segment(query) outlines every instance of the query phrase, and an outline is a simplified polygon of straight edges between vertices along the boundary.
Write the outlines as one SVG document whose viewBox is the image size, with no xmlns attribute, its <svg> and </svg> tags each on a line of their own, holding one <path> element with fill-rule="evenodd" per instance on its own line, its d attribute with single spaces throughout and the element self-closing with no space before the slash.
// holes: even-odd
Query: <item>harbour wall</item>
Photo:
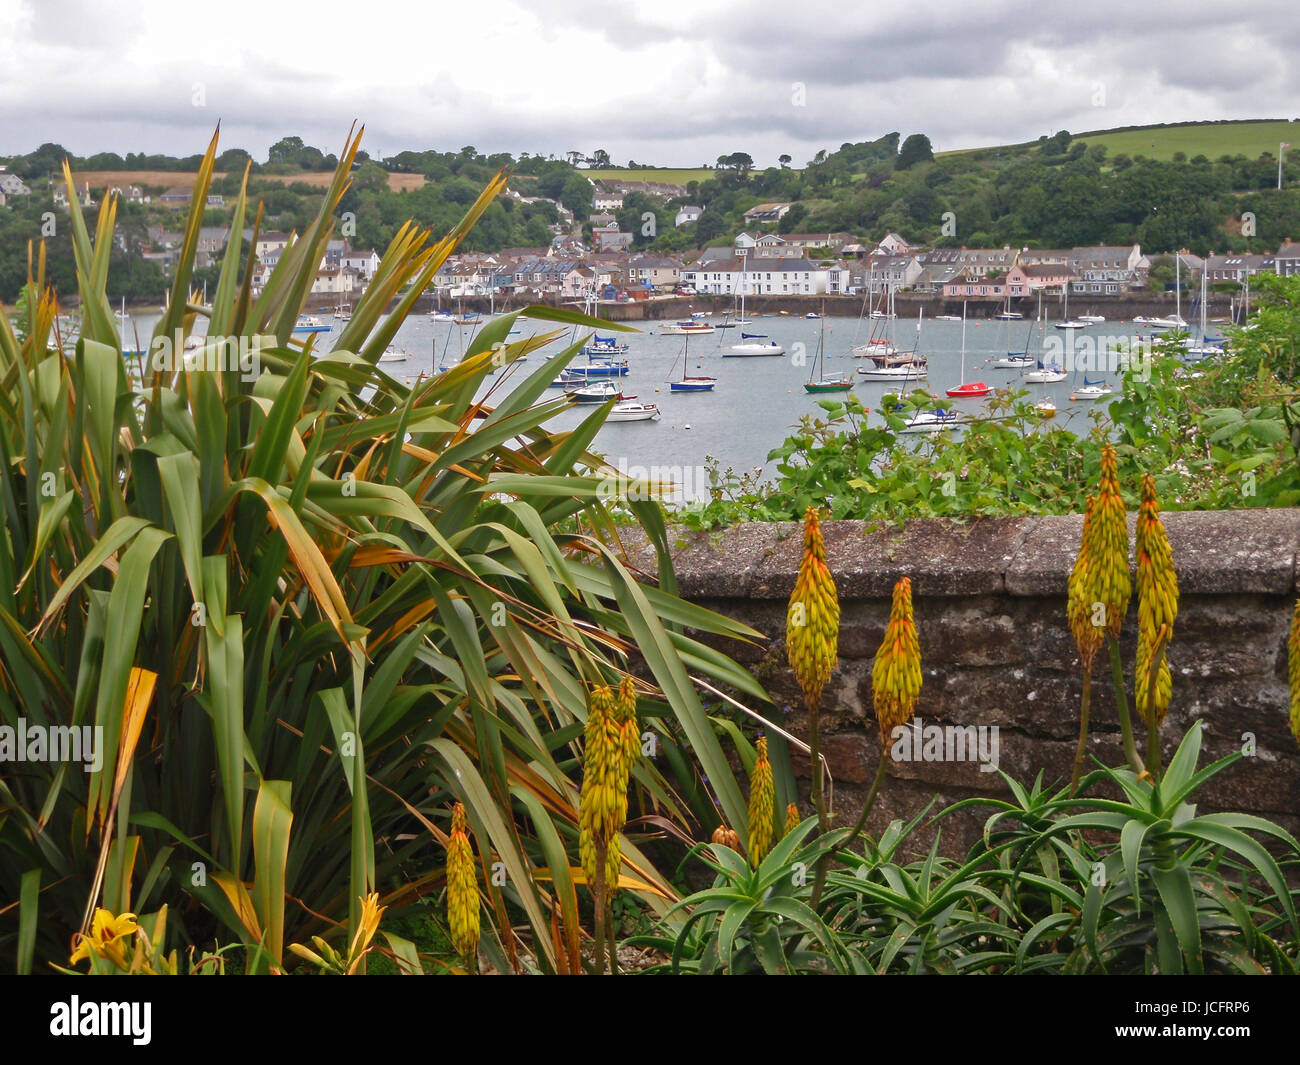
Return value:
<svg viewBox="0 0 1300 1065">
<path fill-rule="evenodd" d="M 732 308 L 731 296 L 699 296 L 600 303 L 599 315 L 607 320 L 632 323 L 683 318 L 698 311 L 721 315 Z M 1172 294 L 1160 295 L 1141 293 L 1116 296 L 1071 296 L 1071 313 L 1096 313 L 1112 321 L 1129 321 L 1135 316 L 1162 316 L 1174 313 L 1175 301 Z M 856 317 L 863 312 L 863 296 L 808 296 L 746 296 L 746 313 L 802 315 L 819 310 L 830 316 Z M 923 310 L 927 319 L 946 314 L 961 315 L 963 301 L 935 296 L 900 294 L 895 297 L 895 311 L 902 318 L 914 318 Z M 492 309 L 503 311 L 502 300 L 475 297 L 454 301 L 454 305 L 443 304 L 446 310 L 485 313 Z M 1001 300 L 967 300 L 967 316 L 972 319 L 990 319 L 1004 308 Z M 1207 318 L 1226 317 L 1230 314 L 1230 296 L 1214 293 L 1207 298 Z M 575 301 L 549 297 L 538 300 L 512 301 L 503 309 L 517 311 L 530 302 L 581 309 Z M 1037 299 L 1012 300 L 1011 307 L 1029 320 L 1037 314 Z M 1062 308 L 1056 296 L 1043 299 L 1043 316 L 1059 320 Z M 420 299 L 416 307 L 417 314 L 431 309 L 436 301 Z M 1183 299 L 1182 316 L 1190 321 L 1190 300 Z"/>
<path fill-rule="evenodd" d="M 834 782 L 834 812 L 839 823 L 855 819 L 877 768 L 881 744 L 872 704 L 871 668 L 888 620 L 892 587 L 900 576 L 912 579 L 924 681 L 915 715 L 927 726 L 996 727 L 998 767 L 1017 780 L 1069 781 L 1077 742 L 1081 686 L 1078 653 L 1066 622 L 1066 584 L 1079 547 L 1081 516 L 911 520 L 901 529 L 845 520 L 824 523 L 827 555 L 841 602 L 839 661 L 823 697 L 822 744 Z M 1186 730 L 1197 720 L 1206 725 L 1201 766 L 1235 751 L 1248 751 L 1196 793 L 1201 810 L 1239 810 L 1267 817 L 1300 833 L 1300 750 L 1288 727 L 1287 640 L 1297 596 L 1300 510 L 1249 509 L 1230 512 L 1171 512 L 1163 515 L 1182 591 L 1175 635 L 1168 651 L 1174 695 L 1162 732 L 1165 762 Z M 747 623 L 763 635 L 756 643 L 716 643 L 752 671 L 771 694 L 775 707 L 756 707 L 790 732 L 807 738 L 806 713 L 785 656 L 786 610 L 800 561 L 801 533 L 796 523 L 752 523 L 713 533 L 679 532 L 673 554 L 680 590 L 684 597 Z M 971 760 L 896 760 L 871 816 L 868 829 L 876 834 L 893 818 L 909 818 L 937 798 L 936 810 L 968 796 L 1011 797 L 1002 778 Z M 1115 701 L 1104 653 L 1095 664 L 1087 767 L 1123 765 Z M 927 845 L 939 827 L 943 852 L 956 856 L 977 840 L 989 811 L 967 809 L 926 828 L 917 838 Z M 624 541 L 630 560 L 650 576 L 656 572 L 654 552 L 633 532 Z M 1137 598 L 1129 607 L 1121 647 L 1131 693 Z M 794 751 L 802 811 L 808 813 L 808 764 Z M 1145 750 L 1145 729 L 1135 720 L 1139 749 Z"/>
</svg>

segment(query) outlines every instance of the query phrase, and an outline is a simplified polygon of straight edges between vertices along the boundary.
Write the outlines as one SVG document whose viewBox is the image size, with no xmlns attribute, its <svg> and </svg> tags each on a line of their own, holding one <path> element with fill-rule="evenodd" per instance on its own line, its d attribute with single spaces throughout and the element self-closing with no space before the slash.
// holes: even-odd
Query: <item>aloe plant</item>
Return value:
<svg viewBox="0 0 1300 1065">
<path fill-rule="evenodd" d="M 685 749 L 733 824 L 744 818 L 743 796 L 688 677 L 688 669 L 763 699 L 755 680 L 685 631 L 750 639 L 758 634 L 675 596 L 664 528 L 654 503 L 629 504 L 660 552 L 659 586 L 628 569 L 601 488 L 610 471 L 590 449 L 607 407 L 566 433 L 545 427 L 565 402 L 545 399 L 547 382 L 581 346 L 571 345 L 503 396 L 487 376 L 591 320 L 563 310 L 526 308 L 556 331 L 510 343 L 511 315 L 484 327 L 455 368 L 406 387 L 376 363 L 438 268 L 506 182 L 499 174 L 452 232 L 439 239 L 411 223 L 401 228 L 330 354 L 293 337 L 354 163 L 360 135 L 350 135 L 317 217 L 288 248 L 256 298 L 242 231 L 262 218 L 241 191 L 211 304 L 197 304 L 188 286 L 218 141 L 214 135 L 199 171 L 168 303 L 146 357 L 132 373 L 105 290 L 115 202 L 105 201 L 92 236 L 74 196 L 69 197 L 83 328 L 74 348 L 50 339 L 59 301 L 44 285 L 43 247 L 34 248 L 23 322 L 0 326 L 0 662 L 0 724 L 100 726 L 106 755 L 98 771 L 38 763 L 6 768 L 0 786 L 0 962 L 23 972 L 67 959 L 67 944 L 97 906 L 144 915 L 169 903 L 168 935 L 180 943 L 244 942 L 250 971 L 281 968 L 287 944 L 359 929 L 361 901 L 377 891 L 391 914 L 442 886 L 449 805 L 462 800 L 484 875 L 484 953 L 502 970 L 522 961 L 552 972 L 580 963 L 576 775 L 587 688 L 636 669 L 663 694 L 653 727 Z M 152 357 L 163 337 L 183 344 L 205 318 L 209 337 L 234 338 L 256 357 L 257 370 L 187 368 Z M 623 845 L 624 884 L 664 911 L 677 896 L 633 839 Z M 665 816 L 686 819 L 681 801 L 652 763 L 640 760 L 633 782 Z M 392 946 L 409 970 L 410 944 Z"/>
</svg>

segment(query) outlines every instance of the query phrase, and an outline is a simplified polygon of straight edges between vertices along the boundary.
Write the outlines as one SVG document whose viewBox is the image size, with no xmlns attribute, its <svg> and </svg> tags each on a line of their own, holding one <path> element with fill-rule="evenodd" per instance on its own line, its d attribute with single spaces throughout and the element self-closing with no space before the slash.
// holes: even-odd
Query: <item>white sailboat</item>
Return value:
<svg viewBox="0 0 1300 1065">
<path fill-rule="evenodd" d="M 746 357 L 779 356 L 785 354 L 785 347 L 761 336 L 747 334 L 741 331 L 741 343 L 730 345 L 727 351 L 723 352 L 723 357 Z M 747 282 L 747 256 L 742 254 L 742 276 L 740 284 L 740 322 L 745 322 L 745 301 Z"/>
</svg>

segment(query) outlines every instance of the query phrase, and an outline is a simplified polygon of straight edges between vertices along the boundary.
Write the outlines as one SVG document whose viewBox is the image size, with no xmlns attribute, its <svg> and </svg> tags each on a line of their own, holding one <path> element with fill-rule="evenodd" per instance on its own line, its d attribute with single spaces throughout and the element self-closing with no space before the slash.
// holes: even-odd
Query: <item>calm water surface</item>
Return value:
<svg viewBox="0 0 1300 1065">
<path fill-rule="evenodd" d="M 774 470 L 766 455 L 785 440 L 805 414 L 825 416 L 817 401 L 841 398 L 843 394 L 811 395 L 804 391 L 823 334 L 826 374 L 850 373 L 869 361 L 852 358 L 851 349 L 890 328 L 898 349 L 917 348 L 929 358 L 929 377 L 922 387 L 939 395 L 962 380 L 962 322 L 901 320 L 886 323 L 829 317 L 823 320 L 751 314 L 743 332 L 764 335 L 787 348 L 781 357 L 722 358 L 722 351 L 741 340 L 741 328 L 721 329 L 712 334 L 685 337 L 657 332 L 662 323 L 643 323 L 642 331 L 616 334 L 630 345 L 628 375 L 618 380 L 625 395 L 658 404 L 664 415 L 656 421 L 605 424 L 594 443 L 614 465 L 695 469 L 710 457 L 740 473 L 760 468 L 766 476 Z M 1083 433 L 1092 403 L 1069 401 L 1071 389 L 1082 383 L 1082 372 L 1056 384 L 1025 384 L 1018 371 L 990 367 L 991 361 L 1009 352 L 1069 351 L 1104 351 L 1112 342 L 1138 334 L 1142 328 L 1116 321 L 1068 331 L 1054 329 L 1051 322 L 971 320 L 965 324 L 965 381 L 982 380 L 994 388 L 1024 388 L 1036 399 L 1051 398 L 1059 410 L 1054 422 Z M 420 315 L 408 318 L 394 340 L 396 346 L 414 356 L 404 363 L 384 363 L 382 369 L 400 380 L 457 363 L 477 329 Z M 574 332 L 547 322 L 522 320 L 511 341 L 563 328 L 563 338 L 508 370 L 489 378 L 488 386 L 509 392 L 543 363 L 545 354 L 562 350 Z M 689 373 L 717 377 L 717 387 L 710 393 L 670 393 L 666 381 L 681 375 L 683 352 L 688 352 Z M 853 391 L 876 422 L 883 394 L 897 391 L 898 383 L 858 380 Z M 575 427 L 593 408 L 581 405 L 559 415 L 552 423 L 557 430 Z M 1105 378 L 1119 392 L 1120 372 L 1106 369 L 1104 360 L 1086 375 L 1094 380 Z M 987 399 L 953 399 L 954 408 L 976 416 L 986 408 Z M 127 324 L 127 337 L 137 328 L 142 339 L 149 336 L 157 316 L 140 317 Z M 318 350 L 330 350 L 342 324 L 334 321 L 332 331 L 315 337 Z"/>
</svg>

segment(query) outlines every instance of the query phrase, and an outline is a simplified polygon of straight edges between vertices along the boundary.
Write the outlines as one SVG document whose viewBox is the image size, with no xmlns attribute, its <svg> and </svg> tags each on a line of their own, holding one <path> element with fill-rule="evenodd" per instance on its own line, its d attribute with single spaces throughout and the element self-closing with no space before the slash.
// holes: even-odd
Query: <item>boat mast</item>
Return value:
<svg viewBox="0 0 1300 1065">
<path fill-rule="evenodd" d="M 967 301 L 963 299 L 962 327 L 961 350 L 961 380 L 960 384 L 964 386 L 964 365 L 966 345 L 966 325 Z"/>
<path fill-rule="evenodd" d="M 1175 288 L 1176 298 L 1176 312 L 1175 317 L 1178 323 L 1181 323 L 1181 252 L 1179 249 L 1176 253 L 1176 284 Z"/>
</svg>

